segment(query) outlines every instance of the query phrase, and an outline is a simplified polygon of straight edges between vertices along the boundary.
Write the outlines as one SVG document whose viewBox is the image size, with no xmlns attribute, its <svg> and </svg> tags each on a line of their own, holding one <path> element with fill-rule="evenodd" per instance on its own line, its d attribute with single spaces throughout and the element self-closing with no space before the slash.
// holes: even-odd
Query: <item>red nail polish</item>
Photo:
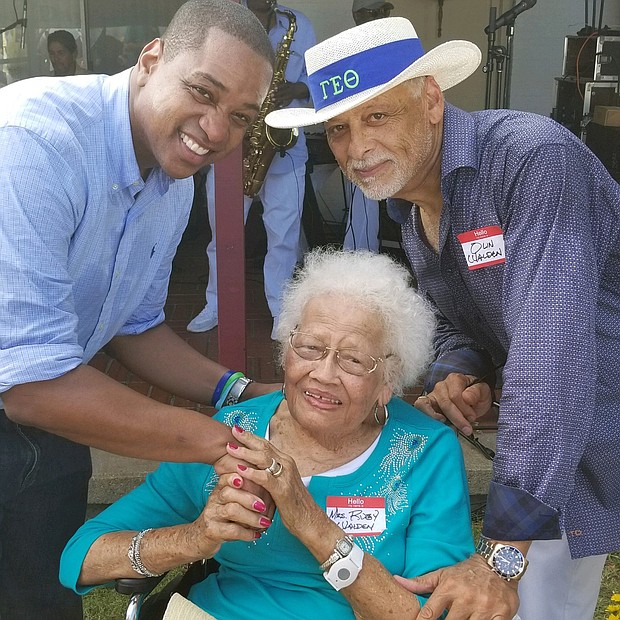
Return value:
<svg viewBox="0 0 620 620">
<path fill-rule="evenodd" d="M 266 508 L 265 504 L 262 501 L 258 500 L 256 501 L 255 501 L 253 505 L 253 509 L 259 512 L 263 512 Z"/>
<path fill-rule="evenodd" d="M 232 482 L 233 485 L 238 488 L 242 486 L 243 482 L 242 479 L 238 478 L 234 478 Z"/>
<path fill-rule="evenodd" d="M 261 517 L 259 522 L 262 527 L 269 527 L 271 524 L 271 520 L 265 517 Z"/>
<path fill-rule="evenodd" d="M 237 450 L 239 447 L 235 444 L 231 442 L 228 442 L 228 447 L 233 450 Z"/>
<path fill-rule="evenodd" d="M 254 535 L 254 539 L 260 539 L 261 537 L 261 533 L 257 531 L 255 531 L 253 537 Z"/>
<path fill-rule="evenodd" d="M 235 430 L 239 433 L 243 433 L 244 431 L 244 429 L 237 425 L 234 425 Z"/>
<path fill-rule="evenodd" d="M 242 471 L 246 471 L 248 469 L 247 466 L 240 464 L 237 465 L 238 470 Z"/>
</svg>

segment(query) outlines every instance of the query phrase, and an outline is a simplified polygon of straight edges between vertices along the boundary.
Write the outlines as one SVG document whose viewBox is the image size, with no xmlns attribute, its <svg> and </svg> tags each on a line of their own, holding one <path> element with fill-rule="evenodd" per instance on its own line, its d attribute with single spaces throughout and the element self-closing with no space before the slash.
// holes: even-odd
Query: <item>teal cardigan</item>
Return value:
<svg viewBox="0 0 620 620">
<path fill-rule="evenodd" d="M 410 577 L 461 561 L 473 552 L 468 490 L 461 450 L 454 432 L 442 424 L 431 419 L 400 399 L 394 397 L 388 405 L 390 417 L 372 454 L 356 472 L 336 477 L 313 476 L 308 489 L 319 506 L 326 508 L 328 497 L 384 498 L 385 504 L 385 528 L 379 535 L 356 535 L 356 542 L 365 552 L 374 555 L 391 573 Z M 354 619 L 353 611 L 345 598 L 324 580 L 315 557 L 283 526 L 277 510 L 272 524 L 258 541 L 224 543 L 215 557 L 221 565 L 219 572 L 193 587 L 188 597 L 220 620 L 248 619 L 258 612 L 274 620 Z M 60 579 L 64 585 L 83 595 L 91 589 L 77 586 L 81 565 L 90 546 L 102 534 L 114 531 L 164 527 L 194 521 L 202 511 L 217 478 L 211 465 L 191 463 L 163 463 L 143 484 L 82 526 L 68 543 L 61 558 Z M 257 398 L 219 412 L 216 418 L 230 425 L 235 424 L 264 437 L 269 421 L 283 397 L 279 392 Z"/>
</svg>

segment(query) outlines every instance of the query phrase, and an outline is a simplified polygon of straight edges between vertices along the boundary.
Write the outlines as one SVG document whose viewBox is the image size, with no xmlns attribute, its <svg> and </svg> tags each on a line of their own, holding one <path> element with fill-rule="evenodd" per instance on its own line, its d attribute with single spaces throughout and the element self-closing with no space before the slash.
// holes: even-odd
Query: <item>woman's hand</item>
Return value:
<svg viewBox="0 0 620 620">
<path fill-rule="evenodd" d="M 415 403 L 415 407 L 419 409 L 431 417 L 441 421 L 449 420 L 462 432 L 467 436 L 473 432 L 472 423 L 487 413 L 491 407 L 493 401 L 491 389 L 487 383 L 477 382 L 476 378 L 459 373 L 451 373 L 443 381 L 439 381 L 430 393 L 419 397 Z"/>
<path fill-rule="evenodd" d="M 263 487 L 247 479 L 243 479 L 242 489 L 250 493 L 255 493 L 265 506 L 264 515 L 271 519 L 275 511 L 275 504 L 269 492 Z M 219 476 L 223 476 L 232 473 L 239 474 L 237 467 L 240 464 L 247 466 L 251 465 L 247 462 L 242 461 L 236 456 L 231 456 L 234 452 L 234 448 L 230 450 L 214 464 L 214 469 Z M 232 444 L 234 447 L 236 444 Z"/>
<path fill-rule="evenodd" d="M 219 549 L 223 542 L 238 540 L 251 541 L 260 537 L 260 533 L 270 525 L 271 520 L 265 516 L 266 506 L 260 497 L 242 488 L 245 480 L 237 473 L 221 475 L 218 483 L 211 493 L 206 505 L 201 514 L 194 522 L 191 529 L 191 542 L 195 547 L 198 558 L 208 558 L 213 556 Z"/>
</svg>

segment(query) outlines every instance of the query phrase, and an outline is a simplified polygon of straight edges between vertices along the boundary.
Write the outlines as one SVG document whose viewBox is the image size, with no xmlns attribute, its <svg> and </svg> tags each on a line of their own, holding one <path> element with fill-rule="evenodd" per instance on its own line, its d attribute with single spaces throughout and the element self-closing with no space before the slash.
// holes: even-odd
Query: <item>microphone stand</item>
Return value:
<svg viewBox="0 0 620 620">
<path fill-rule="evenodd" d="M 18 20 L 8 26 L 4 28 L 0 28 L 0 35 L 15 28 L 16 28 L 24 23 L 24 20 L 20 19 L 18 19 Z"/>
<path fill-rule="evenodd" d="M 489 25 L 487 39 L 487 61 L 482 71 L 486 74 L 485 97 L 485 109 L 491 109 L 491 96 L 493 76 L 495 61 L 495 53 L 494 55 L 495 45 L 496 19 L 496 7 L 492 6 L 490 9 Z"/>
<path fill-rule="evenodd" d="M 513 48 L 514 30 L 514 18 L 506 27 L 506 66 L 505 81 L 503 93 L 503 101 L 501 107 L 507 109 L 511 108 L 510 107 L 511 75 L 512 75 Z"/>
<path fill-rule="evenodd" d="M 486 75 L 485 109 L 491 109 L 491 102 L 493 87 L 493 72 L 497 73 L 495 84 L 495 100 L 494 105 L 495 109 L 510 108 L 510 96 L 513 50 L 514 28 L 514 18 L 506 24 L 506 46 L 495 45 L 497 27 L 496 22 L 496 7 L 491 7 L 489 25 L 486 30 L 488 34 L 487 62 L 483 69 Z"/>
</svg>

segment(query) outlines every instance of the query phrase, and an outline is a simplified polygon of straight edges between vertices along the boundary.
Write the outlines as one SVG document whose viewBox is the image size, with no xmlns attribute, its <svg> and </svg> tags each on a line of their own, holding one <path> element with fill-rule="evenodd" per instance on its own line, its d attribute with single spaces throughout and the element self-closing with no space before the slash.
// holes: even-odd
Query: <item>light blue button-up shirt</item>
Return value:
<svg viewBox="0 0 620 620">
<path fill-rule="evenodd" d="M 0 92 L 0 393 L 18 384 L 55 378 L 88 361 L 116 335 L 138 334 L 162 322 L 172 261 L 192 207 L 193 179 L 174 180 L 155 167 L 145 182 L 141 177 L 132 142 L 128 102 L 130 70 L 114 76 L 83 76 L 67 78 L 35 78 L 10 85 Z"/>
</svg>

